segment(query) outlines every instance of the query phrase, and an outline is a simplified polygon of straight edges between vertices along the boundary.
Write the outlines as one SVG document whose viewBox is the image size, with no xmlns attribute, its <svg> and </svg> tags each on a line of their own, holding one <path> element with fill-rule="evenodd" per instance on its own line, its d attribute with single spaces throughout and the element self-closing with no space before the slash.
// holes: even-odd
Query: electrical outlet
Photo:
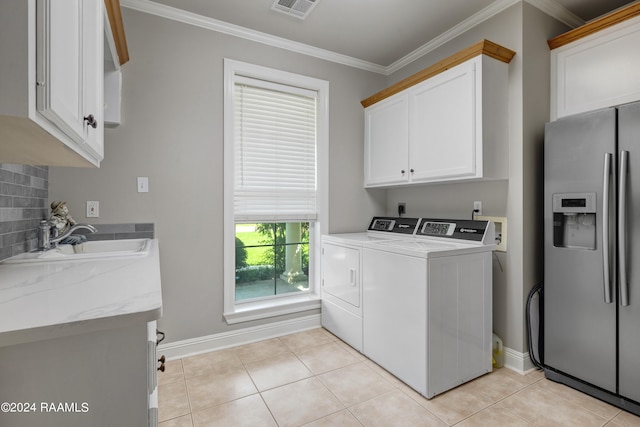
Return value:
<svg viewBox="0 0 640 427">
<path fill-rule="evenodd" d="M 99 202 L 97 201 L 87 201 L 86 204 L 86 217 L 89 218 L 95 218 L 99 217 Z"/>
<path fill-rule="evenodd" d="M 481 216 L 482 214 L 482 201 L 474 201 L 473 206 L 473 208 L 475 216 Z"/>
<path fill-rule="evenodd" d="M 402 202 L 401 202 L 399 203 L 398 204 L 398 216 L 400 216 L 406 213 L 406 203 Z"/>
<path fill-rule="evenodd" d="M 476 216 L 476 220 L 485 220 L 494 222 L 495 226 L 495 234 L 497 247 L 496 250 L 502 252 L 507 252 L 507 217 L 480 216 Z"/>
</svg>

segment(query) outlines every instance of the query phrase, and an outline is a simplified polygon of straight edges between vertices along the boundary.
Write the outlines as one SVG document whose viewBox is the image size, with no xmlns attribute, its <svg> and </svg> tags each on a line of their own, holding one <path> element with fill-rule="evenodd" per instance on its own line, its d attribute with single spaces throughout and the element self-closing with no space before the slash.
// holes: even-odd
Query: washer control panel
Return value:
<svg viewBox="0 0 640 427">
<path fill-rule="evenodd" d="M 455 230 L 455 223 L 437 222 L 429 221 L 425 221 L 422 225 L 420 229 L 420 234 L 424 235 L 437 236 L 452 236 Z"/>
<path fill-rule="evenodd" d="M 415 236 L 430 237 L 453 239 L 462 241 L 481 242 L 494 244 L 494 231 L 493 224 L 487 221 L 469 220 L 433 219 L 421 218 Z"/>
</svg>

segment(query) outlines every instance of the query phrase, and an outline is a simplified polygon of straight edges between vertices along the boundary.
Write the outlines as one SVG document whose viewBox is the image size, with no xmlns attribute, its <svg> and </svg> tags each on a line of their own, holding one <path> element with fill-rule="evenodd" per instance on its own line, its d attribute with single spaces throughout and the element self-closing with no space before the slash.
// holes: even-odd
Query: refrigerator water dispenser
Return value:
<svg viewBox="0 0 640 427">
<path fill-rule="evenodd" d="M 571 248 L 594 250 L 596 247 L 596 193 L 565 193 L 563 194 L 553 194 L 553 228 L 554 246 L 558 247 Z"/>
</svg>

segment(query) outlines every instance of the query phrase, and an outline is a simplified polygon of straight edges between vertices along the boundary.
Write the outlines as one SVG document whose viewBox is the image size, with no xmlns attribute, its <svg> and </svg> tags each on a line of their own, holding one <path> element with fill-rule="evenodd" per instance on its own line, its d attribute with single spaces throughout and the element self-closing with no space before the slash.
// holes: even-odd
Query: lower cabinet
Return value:
<svg viewBox="0 0 640 427">
<path fill-rule="evenodd" d="M 0 347 L 0 402 L 5 402 L 0 413 L 0 426 L 25 427 L 63 426 L 68 427 L 105 426 L 157 426 L 157 399 L 155 323 L 149 324 L 141 322 L 134 325 L 59 338 L 4 347 Z M 152 406 L 155 398 L 155 411 Z"/>
<path fill-rule="evenodd" d="M 152 321 L 147 324 L 147 347 L 148 351 L 147 358 L 147 369 L 148 415 L 148 427 L 156 427 L 158 424 L 158 413 L 159 409 L 158 402 L 158 371 L 165 372 L 165 356 L 158 358 L 157 351 L 157 346 L 164 338 L 164 333 L 157 331 L 157 321 Z"/>
</svg>

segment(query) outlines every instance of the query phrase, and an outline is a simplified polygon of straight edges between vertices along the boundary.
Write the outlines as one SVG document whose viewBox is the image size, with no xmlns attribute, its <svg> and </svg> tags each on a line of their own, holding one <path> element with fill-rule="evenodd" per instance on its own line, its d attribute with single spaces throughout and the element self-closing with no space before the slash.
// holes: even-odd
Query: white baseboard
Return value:
<svg viewBox="0 0 640 427">
<path fill-rule="evenodd" d="M 321 327 L 321 318 L 320 314 L 316 314 L 289 320 L 277 322 L 201 337 L 163 344 L 158 345 L 158 354 L 164 355 L 167 360 L 171 360 L 250 343 Z"/>
<path fill-rule="evenodd" d="M 164 344 L 158 345 L 158 354 L 163 354 L 167 360 L 172 360 L 236 346 L 242 345 L 321 327 L 321 315 L 317 314 L 284 321 L 276 322 L 248 328 Z M 535 368 L 528 353 L 521 353 L 509 348 L 504 347 L 504 367 L 524 375 Z"/>
<path fill-rule="evenodd" d="M 503 351 L 504 357 L 504 366 L 519 373 L 523 375 L 532 370 L 536 369 L 535 365 L 534 365 L 529 356 L 529 352 L 525 353 L 521 353 L 509 348 L 504 347 Z"/>
</svg>

